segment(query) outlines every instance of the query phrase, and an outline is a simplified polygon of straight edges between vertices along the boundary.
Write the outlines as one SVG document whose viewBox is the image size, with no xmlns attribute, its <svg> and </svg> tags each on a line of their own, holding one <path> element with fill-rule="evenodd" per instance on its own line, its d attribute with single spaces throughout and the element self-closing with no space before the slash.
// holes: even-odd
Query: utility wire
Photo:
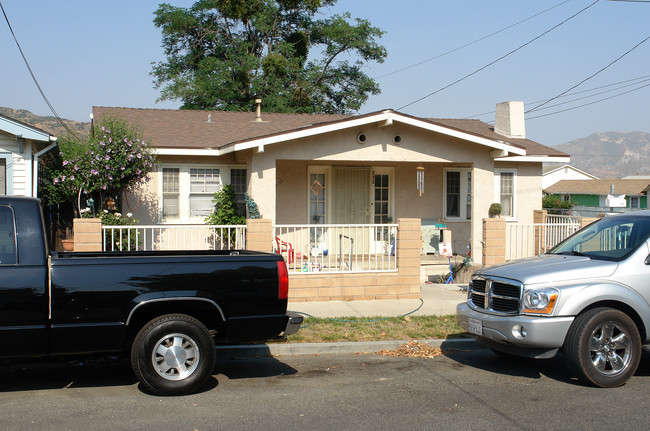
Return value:
<svg viewBox="0 0 650 431">
<path fill-rule="evenodd" d="M 14 32 L 10 22 L 1 1 L 0 2 L 0 8 L 3 14 L 11 33 L 18 48 L 29 72 L 41 95 L 44 100 L 58 121 L 65 130 L 72 135 L 77 136 L 62 120 L 46 96 L 44 92 L 38 82 L 21 47 Z"/>
<path fill-rule="evenodd" d="M 520 46 L 495 60 L 480 68 L 451 83 L 416 100 L 398 108 L 397 109 L 398 111 L 419 102 L 444 90 L 472 76 L 511 55 L 540 38 L 554 30 L 590 8 L 601 0 L 595 0 L 594 2 L 556 25 Z"/>
<path fill-rule="evenodd" d="M 588 89 L 565 94 L 559 97 L 567 97 L 590 92 L 622 84 L 626 84 L 618 87 L 590 95 L 578 98 L 565 102 L 540 109 L 548 109 L 557 106 L 596 96 L 602 94 L 639 84 L 650 80 L 650 75 L 647 75 L 635 78 Z M 478 118 L 487 115 L 491 115 L 495 113 L 495 110 L 490 111 L 465 117 L 464 119 Z M 535 104 L 548 101 L 550 99 L 544 99 L 532 102 L 528 104 Z"/>
<path fill-rule="evenodd" d="M 379 79 L 410 69 L 452 53 L 472 45 L 493 36 L 505 31 L 545 13 L 566 3 L 572 0 L 566 0 L 562 2 L 529 17 L 517 22 L 497 31 L 460 46 L 435 56 L 418 62 L 414 64 L 378 76 L 373 79 Z"/>
<path fill-rule="evenodd" d="M 607 65 L 588 77 L 584 79 L 577 84 L 571 87 L 565 91 L 554 97 L 524 112 L 526 113 L 533 112 L 538 109 L 561 96 L 576 88 L 585 82 L 591 79 L 611 66 L 633 51 L 645 42 L 650 39 L 650 35 L 643 40 L 637 44 L 632 48 Z"/>
<path fill-rule="evenodd" d="M 572 110 L 580 108 L 611 99 L 619 96 L 633 92 L 646 87 L 650 86 L 650 83 L 637 88 L 605 98 L 595 101 L 574 107 L 546 114 L 530 117 L 526 119 L 533 119 L 545 117 Z"/>
</svg>

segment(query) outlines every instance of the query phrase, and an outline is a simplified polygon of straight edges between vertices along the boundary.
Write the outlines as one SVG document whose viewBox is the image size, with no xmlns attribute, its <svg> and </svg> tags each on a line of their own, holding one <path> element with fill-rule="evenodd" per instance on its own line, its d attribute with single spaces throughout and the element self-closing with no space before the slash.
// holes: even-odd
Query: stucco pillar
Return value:
<svg viewBox="0 0 650 431">
<path fill-rule="evenodd" d="M 421 220 L 418 218 L 399 218 L 397 221 L 398 225 L 397 244 L 397 263 L 399 274 L 399 286 L 397 292 L 387 292 L 390 294 L 401 294 L 401 298 L 419 298 L 420 290 L 420 282 L 421 244 L 422 240 L 421 227 Z"/>
<path fill-rule="evenodd" d="M 246 222 L 247 226 L 246 239 L 246 249 L 254 251 L 269 252 L 273 252 L 273 225 L 271 219 L 247 219 Z"/>
<path fill-rule="evenodd" d="M 490 219 L 483 219 L 483 257 L 482 262 L 484 266 L 488 266 L 505 262 L 506 240 L 506 223 L 504 218 L 492 218 Z"/>
<path fill-rule="evenodd" d="M 547 210 L 534 210 L 533 215 L 533 224 L 543 224 L 540 226 L 536 226 L 534 229 L 534 246 L 535 254 L 539 254 L 546 251 L 546 232 L 545 234 L 546 229 L 544 225 L 546 222 Z"/>
<path fill-rule="evenodd" d="M 74 251 L 102 251 L 102 228 L 101 219 L 97 218 L 74 218 L 73 224 Z"/>
<path fill-rule="evenodd" d="M 582 228 L 600 219 L 597 217 L 582 217 L 580 218 L 579 219 L 579 224 L 580 228 Z"/>
<path fill-rule="evenodd" d="M 494 202 L 494 175 L 493 171 L 494 167 L 491 159 L 484 160 L 482 159 L 476 161 L 472 170 L 472 205 L 471 228 L 471 254 L 474 263 L 479 264 L 483 262 L 482 231 L 483 226 L 481 220 L 487 216 L 489 205 Z"/>
<path fill-rule="evenodd" d="M 276 183 L 277 179 L 275 159 L 266 152 L 258 152 L 253 155 L 250 164 L 250 179 L 248 187 L 248 193 L 256 203 L 261 215 L 275 224 L 276 216 Z"/>
</svg>

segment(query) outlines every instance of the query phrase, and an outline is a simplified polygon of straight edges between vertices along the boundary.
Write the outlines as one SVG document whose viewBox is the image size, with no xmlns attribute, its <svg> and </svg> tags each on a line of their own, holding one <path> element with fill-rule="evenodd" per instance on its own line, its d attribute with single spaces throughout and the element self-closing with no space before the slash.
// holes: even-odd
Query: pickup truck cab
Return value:
<svg viewBox="0 0 650 431">
<path fill-rule="evenodd" d="M 583 381 L 601 387 L 613 387 L 623 385 L 636 371 L 641 355 L 641 345 L 650 343 L 650 232 L 650 211 L 639 211 L 605 217 L 580 230 L 543 255 L 485 268 L 474 273 L 468 286 L 468 301 L 457 306 L 457 320 L 460 326 L 475 335 L 477 341 L 500 354 L 541 358 L 553 357 L 561 349 L 571 371 Z"/>
<path fill-rule="evenodd" d="M 293 333 L 299 329 L 303 317 L 287 315 L 288 274 L 281 255 L 246 251 L 182 252 L 80 252 L 60 253 L 48 251 L 40 203 L 37 199 L 1 197 L 0 202 L 0 330 L 1 358 L 19 358 L 61 355 L 119 352 L 130 353 L 132 368 L 144 387 L 156 394 L 184 394 L 198 390 L 212 374 L 216 356 L 215 342 L 226 344 L 262 342 L 272 338 Z"/>
</svg>

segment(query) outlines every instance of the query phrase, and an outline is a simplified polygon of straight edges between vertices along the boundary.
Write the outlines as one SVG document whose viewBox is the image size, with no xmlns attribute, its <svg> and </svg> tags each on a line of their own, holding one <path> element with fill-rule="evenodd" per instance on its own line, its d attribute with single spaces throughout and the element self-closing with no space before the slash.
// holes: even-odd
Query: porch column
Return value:
<svg viewBox="0 0 650 431">
<path fill-rule="evenodd" d="M 74 251 L 102 251 L 103 247 L 102 242 L 102 228 L 101 219 L 97 218 L 74 218 L 73 224 Z"/>
<path fill-rule="evenodd" d="M 273 225 L 271 219 L 247 219 L 246 222 L 247 227 L 246 238 L 246 249 L 248 250 L 266 252 L 272 252 L 273 246 Z"/>
<path fill-rule="evenodd" d="M 535 254 L 539 254 L 547 250 L 545 241 L 546 235 L 546 228 L 544 225 L 546 222 L 547 210 L 534 210 L 533 215 L 533 224 L 540 224 L 543 226 L 534 227 L 534 246 Z"/>
<path fill-rule="evenodd" d="M 420 275 L 421 253 L 420 254 L 422 240 L 421 227 L 421 220 L 414 218 L 399 218 L 397 221 L 398 225 L 397 246 L 397 263 L 399 274 L 399 284 L 397 292 L 387 292 L 390 294 L 395 295 L 399 294 L 401 298 L 420 298 Z"/>
<path fill-rule="evenodd" d="M 250 169 L 250 179 L 248 187 L 248 193 L 257 204 L 261 215 L 267 219 L 270 219 L 273 225 L 276 220 L 276 161 L 266 152 L 259 152 L 254 154 L 249 165 Z"/>
<path fill-rule="evenodd" d="M 506 262 L 505 261 L 506 249 L 506 223 L 504 218 L 492 218 L 490 219 L 483 219 L 483 258 L 482 260 L 483 266 L 487 266 Z"/>
<path fill-rule="evenodd" d="M 580 228 L 582 228 L 600 219 L 597 217 L 580 217 L 579 220 L 579 224 Z"/>
</svg>

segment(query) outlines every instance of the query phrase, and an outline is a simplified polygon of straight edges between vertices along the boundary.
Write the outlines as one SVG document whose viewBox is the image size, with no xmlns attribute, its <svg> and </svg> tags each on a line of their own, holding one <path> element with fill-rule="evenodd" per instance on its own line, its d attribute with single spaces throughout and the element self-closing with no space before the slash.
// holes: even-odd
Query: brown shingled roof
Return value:
<svg viewBox="0 0 650 431">
<path fill-rule="evenodd" d="M 107 113 L 114 113 L 130 123 L 139 124 L 145 131 L 145 139 L 151 142 L 154 147 L 159 148 L 217 149 L 230 144 L 286 133 L 328 123 L 332 123 L 374 115 L 373 113 L 358 116 L 323 114 L 262 113 L 262 122 L 255 122 L 255 112 L 179 110 L 103 107 L 93 107 L 94 118 L 99 119 Z M 495 133 L 490 125 L 479 120 L 431 119 L 411 117 L 448 128 L 526 149 L 528 156 L 553 156 L 566 157 L 569 155 L 527 139 L 511 139 Z M 410 116 L 395 112 L 401 115 Z"/>
<path fill-rule="evenodd" d="M 579 194 L 602 195 L 609 195 L 611 190 L 611 185 L 614 185 L 614 194 L 618 195 L 622 194 L 629 195 L 641 195 L 647 193 L 647 189 L 650 183 L 650 180 L 634 180 L 612 179 L 603 179 L 599 180 L 563 180 L 555 183 L 543 191 L 550 194 Z"/>
</svg>

